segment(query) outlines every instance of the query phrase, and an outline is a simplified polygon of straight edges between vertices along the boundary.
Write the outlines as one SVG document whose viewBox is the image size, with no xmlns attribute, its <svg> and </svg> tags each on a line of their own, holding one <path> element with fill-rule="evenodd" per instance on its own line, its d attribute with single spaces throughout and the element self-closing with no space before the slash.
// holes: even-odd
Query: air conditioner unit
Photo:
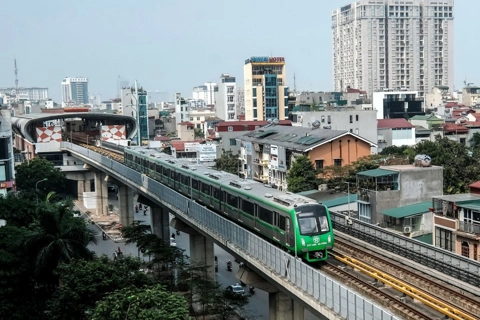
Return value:
<svg viewBox="0 0 480 320">
<path fill-rule="evenodd" d="M 403 232 L 406 233 L 411 233 L 411 228 L 412 230 L 411 226 L 405 226 Z"/>
</svg>

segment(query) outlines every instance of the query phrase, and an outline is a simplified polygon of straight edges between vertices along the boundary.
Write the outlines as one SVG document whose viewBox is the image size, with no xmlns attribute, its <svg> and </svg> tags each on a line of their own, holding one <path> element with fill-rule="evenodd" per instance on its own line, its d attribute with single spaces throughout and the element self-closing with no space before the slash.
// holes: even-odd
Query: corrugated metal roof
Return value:
<svg viewBox="0 0 480 320">
<path fill-rule="evenodd" d="M 370 177 L 379 177 L 391 175 L 396 174 L 398 174 L 399 173 L 395 171 L 378 168 L 376 169 L 374 169 L 361 172 L 357 173 L 357 175 L 365 176 Z"/>
<path fill-rule="evenodd" d="M 402 218 L 412 216 L 429 212 L 431 207 L 432 207 L 432 202 L 430 201 L 428 202 L 423 202 L 405 206 L 401 207 L 384 210 L 380 212 L 381 214 L 393 217 L 399 219 L 397 218 Z"/>
<path fill-rule="evenodd" d="M 480 209 L 480 200 L 474 200 L 470 201 L 462 201 L 455 203 L 460 207 L 470 209 L 479 211 Z"/>
<path fill-rule="evenodd" d="M 329 208 L 347 204 L 350 203 L 354 203 L 357 201 L 358 197 L 358 195 L 356 194 L 350 194 L 348 197 L 348 195 L 322 202 L 323 204 Z"/>
<path fill-rule="evenodd" d="M 413 128 L 414 126 L 405 119 L 403 118 L 395 118 L 393 119 L 381 119 L 377 120 L 378 122 L 378 127 L 379 129 L 384 128 L 398 129 L 399 128 Z"/>
<path fill-rule="evenodd" d="M 349 135 L 358 139 L 366 142 L 374 146 L 377 145 L 363 138 L 348 131 L 333 130 L 327 129 L 319 129 L 313 130 L 309 128 L 284 126 L 275 126 L 273 127 L 265 127 L 244 134 L 237 137 L 238 140 L 260 143 L 265 143 L 284 147 L 292 150 L 308 151 L 319 145 L 321 145 L 337 138 L 344 136 Z M 261 134 L 269 132 L 266 136 Z"/>
</svg>

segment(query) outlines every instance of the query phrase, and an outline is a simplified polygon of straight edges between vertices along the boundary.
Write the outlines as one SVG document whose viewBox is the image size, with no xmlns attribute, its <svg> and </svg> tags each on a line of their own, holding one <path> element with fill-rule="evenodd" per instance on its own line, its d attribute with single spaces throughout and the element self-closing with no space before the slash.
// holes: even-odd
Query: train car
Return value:
<svg viewBox="0 0 480 320">
<path fill-rule="evenodd" d="M 143 147 L 126 147 L 124 157 L 127 166 L 141 172 L 199 203 L 203 204 L 219 214 L 263 237 L 310 262 L 316 262 L 325 260 L 328 254 L 328 250 L 333 248 L 334 244 L 333 230 L 328 209 L 324 206 L 309 198 L 287 192 L 282 192 L 252 180 L 241 180 L 235 175 L 215 170 L 202 165 L 180 159 L 176 159 L 169 155 Z"/>
</svg>

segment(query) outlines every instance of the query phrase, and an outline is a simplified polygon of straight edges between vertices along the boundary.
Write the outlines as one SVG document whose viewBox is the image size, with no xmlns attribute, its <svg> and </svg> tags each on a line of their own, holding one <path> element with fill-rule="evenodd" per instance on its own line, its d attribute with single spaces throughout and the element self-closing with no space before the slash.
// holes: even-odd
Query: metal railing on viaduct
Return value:
<svg viewBox="0 0 480 320">
<path fill-rule="evenodd" d="M 61 142 L 61 149 L 69 152 L 74 156 L 112 176 L 119 181 L 137 190 L 149 198 L 162 204 L 170 209 L 172 214 L 180 217 L 194 228 L 199 229 L 224 247 L 238 255 L 248 263 L 256 268 L 264 277 L 273 282 L 286 293 L 302 302 L 317 316 L 332 319 L 362 319 L 391 320 L 398 319 L 384 309 L 352 291 L 347 287 L 334 281 L 319 270 L 296 259 L 291 255 L 203 206 L 196 203 L 158 182 L 140 173 L 96 152 L 68 142 Z"/>
</svg>

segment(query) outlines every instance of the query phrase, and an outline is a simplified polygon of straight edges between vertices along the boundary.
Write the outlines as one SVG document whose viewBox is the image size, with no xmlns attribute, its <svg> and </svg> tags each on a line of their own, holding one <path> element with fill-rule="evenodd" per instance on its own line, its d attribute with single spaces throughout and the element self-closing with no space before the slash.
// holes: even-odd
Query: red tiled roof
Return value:
<svg viewBox="0 0 480 320">
<path fill-rule="evenodd" d="M 190 122 L 186 121 L 188 122 L 183 122 L 177 123 L 180 125 L 185 125 L 194 126 L 194 124 Z"/>
<path fill-rule="evenodd" d="M 394 119 L 379 119 L 378 122 L 377 128 L 393 128 L 391 129 L 398 128 L 414 128 L 414 126 L 405 119 L 403 118 L 396 118 Z"/>
<path fill-rule="evenodd" d="M 451 133 L 455 132 L 456 133 L 468 133 L 469 129 L 462 125 L 457 124 L 453 123 L 445 123 L 443 127 L 444 131 L 444 132 Z"/>
<path fill-rule="evenodd" d="M 359 89 L 349 88 L 348 87 L 346 92 L 349 93 L 353 93 L 366 94 L 366 91 L 363 91 Z"/>
<path fill-rule="evenodd" d="M 221 122 L 216 125 L 217 127 L 230 126 L 234 126 L 241 125 L 245 126 L 254 125 L 263 126 L 268 124 L 268 122 L 266 121 L 224 121 L 222 122 Z M 284 125 L 291 126 L 292 122 L 289 120 L 279 120 L 279 125 Z"/>
<path fill-rule="evenodd" d="M 445 104 L 445 107 L 448 108 L 457 107 L 461 107 L 465 105 L 461 104 L 457 103 L 459 102 L 449 102 Z"/>
<path fill-rule="evenodd" d="M 170 141 L 171 139 L 171 137 L 165 136 L 156 136 L 154 139 L 154 141 Z"/>
<path fill-rule="evenodd" d="M 185 143 L 200 143 L 200 144 L 204 142 L 205 140 L 184 141 L 183 141 L 175 140 L 170 142 L 171 146 L 178 152 L 179 151 L 184 151 L 185 149 Z"/>
<path fill-rule="evenodd" d="M 476 181 L 478 182 L 475 182 L 469 185 L 470 188 L 480 188 L 480 181 Z"/>
</svg>

